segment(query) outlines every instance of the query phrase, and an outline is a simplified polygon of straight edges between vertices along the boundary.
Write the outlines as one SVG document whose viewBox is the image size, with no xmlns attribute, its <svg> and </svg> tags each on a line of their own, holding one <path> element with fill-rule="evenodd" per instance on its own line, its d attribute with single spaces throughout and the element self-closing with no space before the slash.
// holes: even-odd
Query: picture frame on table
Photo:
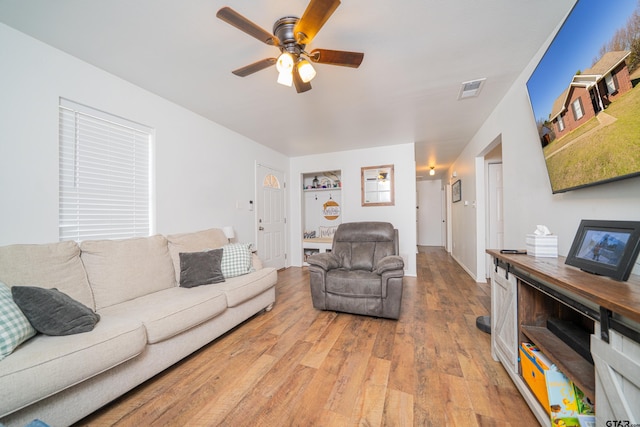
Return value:
<svg viewBox="0 0 640 427">
<path fill-rule="evenodd" d="M 628 279 L 640 251 L 640 221 L 582 220 L 579 226 L 570 250 L 566 259 L 565 264 L 573 266 L 590 273 L 609 277 L 619 281 L 624 281 Z"/>
</svg>

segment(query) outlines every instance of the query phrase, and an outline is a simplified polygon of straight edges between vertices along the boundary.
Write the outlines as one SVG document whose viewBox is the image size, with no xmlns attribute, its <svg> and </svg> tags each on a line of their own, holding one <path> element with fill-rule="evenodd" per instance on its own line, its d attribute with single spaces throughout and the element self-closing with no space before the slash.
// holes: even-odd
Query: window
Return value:
<svg viewBox="0 0 640 427">
<path fill-rule="evenodd" d="M 583 112 L 582 103 L 580 98 L 577 98 L 572 104 L 572 106 L 574 117 L 576 121 L 583 117 L 584 113 Z"/>
<path fill-rule="evenodd" d="M 558 117 L 558 126 L 559 132 L 562 132 L 564 129 L 565 128 L 563 116 L 561 115 L 559 116 Z"/>
<path fill-rule="evenodd" d="M 611 74 L 607 74 L 605 77 L 606 87 L 607 85 L 607 90 L 609 95 L 614 94 L 616 91 L 616 83 L 614 78 Z"/>
<path fill-rule="evenodd" d="M 81 240 L 146 236 L 151 235 L 151 152 L 152 130 L 145 126 L 60 98 L 59 114 L 59 240 Z"/>
<path fill-rule="evenodd" d="M 268 188 L 280 189 L 280 184 L 278 179 L 275 175 L 271 174 L 267 174 L 269 175 L 266 175 L 263 181 L 263 187 Z"/>
</svg>

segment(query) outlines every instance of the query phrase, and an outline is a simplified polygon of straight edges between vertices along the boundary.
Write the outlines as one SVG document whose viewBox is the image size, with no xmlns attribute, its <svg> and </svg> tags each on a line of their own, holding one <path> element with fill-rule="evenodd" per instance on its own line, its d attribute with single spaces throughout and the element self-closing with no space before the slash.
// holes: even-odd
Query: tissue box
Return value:
<svg viewBox="0 0 640 427">
<path fill-rule="evenodd" d="M 546 235 L 526 234 L 526 248 L 528 254 L 538 257 L 558 257 L 558 244 L 557 235 Z"/>
</svg>

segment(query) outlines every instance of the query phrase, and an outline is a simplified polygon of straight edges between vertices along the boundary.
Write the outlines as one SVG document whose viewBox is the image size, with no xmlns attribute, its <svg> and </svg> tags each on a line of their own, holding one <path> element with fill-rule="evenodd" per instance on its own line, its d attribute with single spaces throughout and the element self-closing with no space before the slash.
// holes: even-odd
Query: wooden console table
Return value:
<svg viewBox="0 0 640 427">
<path fill-rule="evenodd" d="M 565 258 L 538 258 L 527 255 L 501 254 L 499 250 L 486 250 L 495 259 L 491 277 L 491 324 L 492 357 L 503 365 L 541 424 L 549 426 L 549 416 L 522 378 L 518 355 L 518 347 L 521 342 L 532 342 L 596 404 L 597 425 L 606 425 L 607 420 L 628 420 L 631 424 L 640 422 L 640 276 L 633 275 L 625 282 L 590 274 L 565 264 Z M 575 340 L 560 337 L 548 328 L 550 322 L 559 322 L 578 326 L 579 331 L 585 331 L 584 350 L 576 349 Z"/>
</svg>

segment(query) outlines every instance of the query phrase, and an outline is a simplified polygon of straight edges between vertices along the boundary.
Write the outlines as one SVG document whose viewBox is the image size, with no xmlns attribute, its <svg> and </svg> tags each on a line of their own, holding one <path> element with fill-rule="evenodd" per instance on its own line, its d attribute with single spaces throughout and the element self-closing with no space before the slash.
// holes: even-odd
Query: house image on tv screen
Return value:
<svg viewBox="0 0 640 427">
<path fill-rule="evenodd" d="M 632 89 L 632 84 L 626 61 L 630 55 L 631 51 L 613 51 L 605 53 L 592 67 L 574 75 L 570 84 L 560 96 L 555 100 L 549 117 L 552 124 L 556 139 L 560 138 L 588 121 L 606 108 L 620 96 Z M 600 119 L 606 121 L 606 116 Z"/>
</svg>

